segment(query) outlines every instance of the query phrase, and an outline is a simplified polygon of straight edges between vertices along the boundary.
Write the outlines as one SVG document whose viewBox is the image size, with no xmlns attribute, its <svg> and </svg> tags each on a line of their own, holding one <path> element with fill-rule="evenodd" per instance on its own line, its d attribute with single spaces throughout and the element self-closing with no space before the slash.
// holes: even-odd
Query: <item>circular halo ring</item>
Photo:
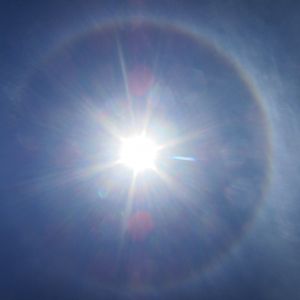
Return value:
<svg viewBox="0 0 300 300">
<path fill-rule="evenodd" d="M 218 256 L 213 258 L 212 261 L 203 268 L 199 274 L 195 274 L 183 280 L 181 278 L 178 282 L 174 281 L 171 285 L 167 285 L 166 288 L 171 288 L 199 279 L 200 275 L 213 269 L 233 248 L 239 244 L 241 240 L 249 230 L 255 221 L 256 217 L 262 206 L 267 196 L 272 177 L 272 160 L 273 156 L 272 145 L 273 132 L 266 104 L 258 89 L 251 78 L 250 74 L 246 72 L 241 63 L 234 58 L 228 53 L 227 54 L 219 43 L 216 40 L 212 41 L 206 34 L 202 34 L 198 32 L 190 26 L 185 24 L 172 21 L 148 17 L 149 16 L 136 19 L 129 17 L 120 18 L 113 20 L 111 19 L 103 21 L 86 29 L 76 32 L 65 38 L 58 46 L 54 45 L 50 51 L 46 55 L 38 64 L 39 67 L 46 65 L 67 47 L 76 43 L 88 35 L 99 32 L 104 32 L 107 30 L 111 30 L 120 26 L 129 25 L 138 22 L 138 24 L 154 26 L 154 27 L 178 33 L 189 38 L 199 45 L 204 45 L 220 58 L 230 67 L 234 70 L 241 81 L 247 89 L 259 108 L 259 113 L 262 120 L 266 137 L 266 174 L 260 201 L 257 202 L 252 215 L 248 223 L 244 224 L 243 228 L 239 232 L 239 234 L 226 245 L 226 249 L 220 252 Z M 17 97 L 22 98 L 22 91 L 27 85 L 34 74 L 34 71 L 26 77 L 18 92 Z M 106 289 L 114 289 L 114 287 L 105 286 Z M 149 290 L 146 287 L 143 291 Z"/>
</svg>

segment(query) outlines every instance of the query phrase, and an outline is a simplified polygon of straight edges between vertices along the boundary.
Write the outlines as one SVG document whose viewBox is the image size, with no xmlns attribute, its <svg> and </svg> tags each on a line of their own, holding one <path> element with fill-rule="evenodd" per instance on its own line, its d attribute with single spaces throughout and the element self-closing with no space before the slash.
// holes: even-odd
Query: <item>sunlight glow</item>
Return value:
<svg viewBox="0 0 300 300">
<path fill-rule="evenodd" d="M 146 169 L 153 169 L 155 166 L 155 161 L 157 157 L 157 151 L 158 149 L 155 143 L 151 140 L 142 135 L 138 136 L 134 136 L 122 140 L 120 155 L 120 162 L 125 165 L 131 168 L 136 172 L 142 171 Z"/>
</svg>

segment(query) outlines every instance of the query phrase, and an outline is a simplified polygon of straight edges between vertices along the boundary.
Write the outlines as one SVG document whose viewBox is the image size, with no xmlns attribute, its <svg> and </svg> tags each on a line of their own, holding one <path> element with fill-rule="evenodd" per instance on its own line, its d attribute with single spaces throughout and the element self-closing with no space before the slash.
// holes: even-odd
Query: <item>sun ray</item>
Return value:
<svg viewBox="0 0 300 300">
<path fill-rule="evenodd" d="M 233 121 L 238 120 L 238 117 L 222 122 L 215 122 L 211 124 L 207 124 L 206 126 L 201 127 L 201 128 L 183 136 L 179 136 L 164 143 L 159 146 L 159 150 L 169 148 L 171 148 L 184 143 L 191 141 L 196 140 L 202 136 L 204 137 L 206 133 L 220 127 L 223 128 L 227 126 L 232 124 Z"/>
<path fill-rule="evenodd" d="M 120 131 L 114 123 L 114 121 L 110 118 L 109 118 L 108 114 L 98 108 L 93 102 L 88 99 L 84 99 L 83 104 L 81 107 L 82 111 L 86 113 L 90 119 L 94 120 L 97 124 L 98 122 L 104 130 L 116 138 L 120 136 L 121 132 Z"/>
<path fill-rule="evenodd" d="M 158 168 L 155 168 L 156 173 L 158 174 L 161 179 L 165 182 L 170 191 L 176 195 L 177 196 L 181 196 L 179 197 L 185 196 L 186 192 L 185 189 L 180 182 L 176 181 L 173 177 L 165 172 L 164 172 Z"/>
<path fill-rule="evenodd" d="M 126 201 L 126 205 L 123 213 L 122 214 L 121 233 L 117 258 L 117 261 L 119 261 L 121 257 L 122 250 L 124 245 L 125 236 L 127 228 L 127 223 L 132 209 L 132 205 L 134 197 L 136 180 L 137 176 L 137 172 L 134 171 L 132 175 L 131 182 L 129 187 Z"/>
<path fill-rule="evenodd" d="M 135 191 L 135 186 L 136 182 L 137 174 L 136 172 L 133 172 L 130 185 L 128 191 L 127 197 L 125 211 L 124 209 L 123 216 L 122 233 L 122 237 L 124 236 L 126 229 L 126 223 L 130 214 L 132 207 L 133 200 Z"/>
<path fill-rule="evenodd" d="M 153 96 L 149 95 L 146 100 L 146 107 L 145 114 L 143 120 L 143 133 L 145 133 L 147 131 L 150 121 L 153 111 L 152 98 L 152 97 Z"/>
<path fill-rule="evenodd" d="M 190 141 L 198 139 L 200 136 L 204 134 L 207 129 L 200 129 L 184 136 L 178 137 L 168 141 L 165 143 L 160 145 L 159 147 L 160 151 L 162 149 L 175 147 L 176 146 L 187 142 Z"/>
<path fill-rule="evenodd" d="M 50 189 L 56 188 L 70 184 L 78 183 L 78 182 L 89 179 L 94 176 L 108 170 L 114 168 L 117 164 L 116 160 L 112 162 L 110 162 L 103 164 L 97 164 L 93 166 L 89 165 L 82 167 L 75 167 L 62 170 L 54 170 L 50 171 L 46 174 L 27 180 L 22 183 L 24 185 L 33 185 L 40 190 L 47 189 L 52 188 Z"/>
<path fill-rule="evenodd" d="M 130 120 L 132 124 L 130 125 L 134 125 L 136 123 L 134 111 L 133 106 L 133 101 L 130 93 L 127 76 L 127 71 L 122 49 L 118 36 L 116 36 L 116 41 L 118 53 L 121 69 L 121 71 L 124 83 L 125 90 L 129 108 Z"/>
</svg>

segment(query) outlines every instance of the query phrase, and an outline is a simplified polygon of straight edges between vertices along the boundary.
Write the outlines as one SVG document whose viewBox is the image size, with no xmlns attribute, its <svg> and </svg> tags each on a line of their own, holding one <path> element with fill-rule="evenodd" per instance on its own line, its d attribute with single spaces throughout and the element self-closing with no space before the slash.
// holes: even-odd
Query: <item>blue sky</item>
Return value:
<svg viewBox="0 0 300 300">
<path fill-rule="evenodd" d="M 0 5 L 0 134 L 1 138 L 0 157 L 1 271 L 0 296 L 6 299 L 198 299 L 278 299 L 299 297 L 299 255 L 298 188 L 299 72 L 298 3 L 291 1 L 136 1 L 25 1 L 2 1 Z M 131 170 L 117 163 L 121 139 L 143 130 L 162 147 L 158 155 L 156 169 L 135 176 Z"/>
</svg>

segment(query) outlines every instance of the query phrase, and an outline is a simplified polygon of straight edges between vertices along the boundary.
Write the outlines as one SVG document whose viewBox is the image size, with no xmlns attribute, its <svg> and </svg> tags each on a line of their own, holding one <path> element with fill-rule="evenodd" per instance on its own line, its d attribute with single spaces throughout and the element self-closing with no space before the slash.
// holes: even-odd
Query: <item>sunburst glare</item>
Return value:
<svg viewBox="0 0 300 300">
<path fill-rule="evenodd" d="M 120 162 L 125 165 L 132 169 L 136 173 L 140 172 L 146 169 L 153 169 L 155 166 L 155 160 L 156 162 L 158 148 L 155 142 L 143 135 L 138 135 L 136 136 L 132 136 L 128 138 L 122 139 L 120 154 Z"/>
</svg>

